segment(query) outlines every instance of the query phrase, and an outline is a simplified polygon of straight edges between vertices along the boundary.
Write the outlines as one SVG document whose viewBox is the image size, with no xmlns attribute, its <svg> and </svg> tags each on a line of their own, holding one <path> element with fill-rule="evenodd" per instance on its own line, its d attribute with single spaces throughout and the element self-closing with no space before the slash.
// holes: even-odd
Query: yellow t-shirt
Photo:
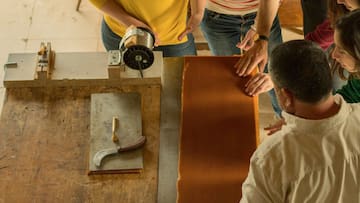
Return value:
<svg viewBox="0 0 360 203">
<path fill-rule="evenodd" d="M 190 0 L 116 0 L 124 9 L 127 12 L 134 17 L 149 25 L 152 30 L 157 34 L 160 41 L 160 45 L 170 45 L 179 44 L 187 41 L 186 37 L 181 41 L 178 40 L 178 37 L 184 29 L 185 31 L 186 25 L 188 2 Z M 105 21 L 112 31 L 122 37 L 125 33 L 126 27 L 111 17 L 105 14 L 104 17 Z M 105 4 L 107 0 L 90 0 L 90 2 L 100 9 Z"/>
</svg>

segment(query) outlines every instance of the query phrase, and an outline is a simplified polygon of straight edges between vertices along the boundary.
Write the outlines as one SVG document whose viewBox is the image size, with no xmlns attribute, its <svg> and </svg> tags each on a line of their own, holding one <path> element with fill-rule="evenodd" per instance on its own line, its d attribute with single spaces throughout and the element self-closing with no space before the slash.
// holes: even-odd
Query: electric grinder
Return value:
<svg viewBox="0 0 360 203">
<path fill-rule="evenodd" d="M 119 45 L 119 48 L 122 53 L 122 57 L 125 64 L 129 67 L 133 69 L 139 69 L 137 70 L 145 69 L 149 67 L 153 64 L 154 60 L 154 55 L 152 51 L 154 46 L 155 38 L 154 34 L 149 30 L 145 28 L 140 27 L 136 27 L 130 26 L 127 30 Z"/>
<path fill-rule="evenodd" d="M 153 33 L 149 30 L 145 28 L 139 27 L 130 26 L 126 31 L 126 32 L 119 44 L 119 50 L 110 50 L 109 52 L 108 65 L 113 66 L 117 66 L 123 64 L 132 69 L 139 70 L 141 77 L 143 78 L 142 70 L 149 68 L 153 64 L 154 60 L 153 48 L 155 41 L 155 37 Z"/>
</svg>

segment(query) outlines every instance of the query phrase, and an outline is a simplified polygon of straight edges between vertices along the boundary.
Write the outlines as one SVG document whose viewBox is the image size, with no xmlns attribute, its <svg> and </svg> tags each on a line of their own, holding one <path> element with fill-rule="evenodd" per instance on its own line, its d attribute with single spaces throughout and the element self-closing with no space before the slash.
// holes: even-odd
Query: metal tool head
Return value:
<svg viewBox="0 0 360 203">
<path fill-rule="evenodd" d="M 155 41 L 155 37 L 153 33 L 149 30 L 145 28 L 139 27 L 130 26 L 127 30 L 119 45 L 119 49 L 120 49 L 122 53 L 122 57 L 125 64 L 132 69 L 143 70 L 149 67 L 153 64 L 154 60 L 154 55 L 152 51 L 154 46 Z"/>
<path fill-rule="evenodd" d="M 96 167 L 101 167 L 102 160 L 106 157 L 108 156 L 117 154 L 121 152 L 129 151 L 137 149 L 144 145 L 144 144 L 146 141 L 146 137 L 144 136 L 140 136 L 133 143 L 127 146 L 122 146 L 124 147 L 119 146 L 98 151 L 94 156 L 93 159 L 93 161 Z"/>
<path fill-rule="evenodd" d="M 111 148 L 107 149 L 101 150 L 96 153 L 93 158 L 93 161 L 96 167 L 100 167 L 101 165 L 101 163 L 104 158 L 105 157 L 113 154 L 117 154 L 118 152 L 119 151 L 115 148 Z"/>
</svg>

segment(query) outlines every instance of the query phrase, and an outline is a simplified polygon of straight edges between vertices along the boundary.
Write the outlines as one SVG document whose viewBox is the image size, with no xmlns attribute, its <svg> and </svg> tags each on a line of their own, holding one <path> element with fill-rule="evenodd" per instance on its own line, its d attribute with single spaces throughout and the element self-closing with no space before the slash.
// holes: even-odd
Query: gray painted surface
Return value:
<svg viewBox="0 0 360 203">
<path fill-rule="evenodd" d="M 176 186 L 178 174 L 178 147 L 181 106 L 181 87 L 183 64 L 183 58 L 168 58 L 164 60 L 164 67 L 162 73 L 162 90 L 161 94 L 160 137 L 159 165 L 158 196 L 158 203 L 169 203 L 176 202 L 177 194 L 177 190 Z"/>
<path fill-rule="evenodd" d="M 100 93 L 91 95 L 91 119 L 90 138 L 89 171 L 91 172 L 129 170 L 138 170 L 143 168 L 143 158 L 142 147 L 133 151 L 125 152 L 104 158 L 100 168 L 96 167 L 93 161 L 94 154 L 101 150 L 119 147 L 125 147 L 134 143 L 142 134 L 141 98 L 140 93 Z M 119 121 L 116 133 L 119 139 L 119 143 L 114 143 L 112 140 L 112 123 L 113 117 L 117 117 Z"/>
</svg>

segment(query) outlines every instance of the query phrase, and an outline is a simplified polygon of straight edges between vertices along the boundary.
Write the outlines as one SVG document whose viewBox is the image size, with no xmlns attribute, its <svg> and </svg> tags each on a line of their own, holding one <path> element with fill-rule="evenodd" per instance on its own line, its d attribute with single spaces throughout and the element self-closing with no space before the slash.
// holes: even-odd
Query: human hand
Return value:
<svg viewBox="0 0 360 203">
<path fill-rule="evenodd" d="M 264 40 L 259 40 L 254 44 L 255 45 L 246 52 L 244 54 L 238 61 L 235 65 L 234 68 L 236 68 L 236 73 L 240 76 L 248 76 L 252 72 L 254 68 L 258 66 L 259 68 L 259 72 L 263 72 L 264 69 L 268 59 L 267 46 L 268 48 L 268 42 Z"/>
<path fill-rule="evenodd" d="M 135 19 L 130 26 L 127 27 L 128 30 L 129 28 L 133 27 L 131 26 L 144 28 L 152 32 L 153 35 L 154 33 L 154 45 L 155 47 L 159 45 L 160 44 L 160 40 L 157 33 L 152 30 L 154 29 L 152 29 L 146 24 L 139 20 Z"/>
<path fill-rule="evenodd" d="M 268 73 L 258 73 L 252 77 L 245 85 L 245 91 L 248 95 L 253 96 L 257 95 L 261 93 L 266 92 L 272 89 L 273 87 L 273 83 Z"/>
<path fill-rule="evenodd" d="M 192 14 L 188 20 L 187 25 L 184 31 L 178 36 L 178 40 L 180 41 L 189 33 L 193 32 L 199 25 L 202 19 L 203 15 L 201 14 Z"/>
<path fill-rule="evenodd" d="M 276 123 L 272 124 L 265 128 L 264 129 L 265 131 L 269 131 L 267 133 L 267 135 L 271 135 L 280 130 L 281 130 L 282 126 L 285 125 L 286 125 L 286 123 L 284 119 L 285 118 L 280 118 L 282 119 L 279 119 Z"/>
<path fill-rule="evenodd" d="M 249 29 L 244 38 L 241 42 L 237 43 L 237 45 L 236 46 L 241 49 L 246 51 L 250 49 L 252 46 L 253 48 L 254 42 L 254 38 L 256 34 L 256 31 L 253 29 Z"/>
</svg>

